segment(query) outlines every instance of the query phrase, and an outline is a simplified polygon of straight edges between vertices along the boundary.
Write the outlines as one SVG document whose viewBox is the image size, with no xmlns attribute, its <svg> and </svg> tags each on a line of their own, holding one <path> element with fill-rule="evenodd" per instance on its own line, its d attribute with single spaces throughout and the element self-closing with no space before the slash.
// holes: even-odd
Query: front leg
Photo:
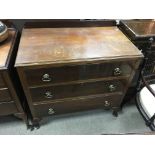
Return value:
<svg viewBox="0 0 155 155">
<path fill-rule="evenodd" d="M 112 113 L 114 117 L 118 117 L 118 113 L 120 110 L 120 108 L 113 108 L 112 111 Z"/>
<path fill-rule="evenodd" d="M 35 118 L 30 122 L 32 123 L 31 130 L 31 131 L 35 129 L 39 129 L 40 127 L 40 123 L 41 119 L 39 118 Z"/>
<path fill-rule="evenodd" d="M 112 114 L 114 117 L 118 117 L 118 111 L 115 111 L 115 109 L 112 113 Z"/>
</svg>

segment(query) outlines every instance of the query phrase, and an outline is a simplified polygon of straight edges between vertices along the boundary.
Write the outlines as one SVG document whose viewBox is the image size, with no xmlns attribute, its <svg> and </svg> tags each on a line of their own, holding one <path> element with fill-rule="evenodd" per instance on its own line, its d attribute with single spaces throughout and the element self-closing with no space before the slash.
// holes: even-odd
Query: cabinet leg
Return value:
<svg viewBox="0 0 155 155">
<path fill-rule="evenodd" d="M 118 111 L 113 111 L 112 113 L 114 117 L 118 117 Z"/>
<path fill-rule="evenodd" d="M 120 110 L 120 108 L 113 108 L 112 111 L 113 109 L 112 113 L 114 117 L 118 117 L 118 113 Z"/>
<path fill-rule="evenodd" d="M 32 132 L 35 128 L 35 130 L 40 128 L 40 122 L 39 124 L 40 120 L 38 119 L 34 119 L 33 121 L 32 119 L 32 124 L 30 129 Z"/>
</svg>

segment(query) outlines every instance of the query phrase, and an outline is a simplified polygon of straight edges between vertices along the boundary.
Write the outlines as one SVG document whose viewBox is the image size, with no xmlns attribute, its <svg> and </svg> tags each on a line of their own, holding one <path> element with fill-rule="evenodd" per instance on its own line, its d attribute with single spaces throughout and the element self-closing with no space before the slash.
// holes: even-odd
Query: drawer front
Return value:
<svg viewBox="0 0 155 155">
<path fill-rule="evenodd" d="M 65 85 L 51 86 L 47 87 L 43 87 L 31 88 L 30 91 L 32 97 L 32 101 L 35 102 L 52 100 L 57 99 L 69 98 L 74 97 L 91 95 L 96 94 L 102 94 L 107 93 L 118 92 L 123 91 L 123 85 L 122 81 L 115 80 L 111 81 L 113 80 L 109 81 L 91 82 L 86 83 Z"/>
<path fill-rule="evenodd" d="M 1 103 L 0 104 L 0 116 L 5 115 L 13 114 L 18 112 L 17 108 L 14 102 L 12 101 L 13 102 L 9 102 L 3 103 L 5 102 Z"/>
<path fill-rule="evenodd" d="M 4 89 L 0 89 L 0 102 L 8 102 L 12 100 L 9 92 L 8 88 L 2 88 Z"/>
<path fill-rule="evenodd" d="M 6 86 L 1 74 L 0 75 L 0 88 L 2 88 L 6 87 Z"/>
<path fill-rule="evenodd" d="M 108 109 L 114 107 L 119 107 L 121 103 L 122 94 L 121 93 L 117 93 L 114 95 L 107 96 L 105 95 L 94 96 L 84 97 L 84 98 L 68 100 L 55 102 L 39 104 L 34 105 L 34 109 L 36 116 L 40 117 L 45 116 L 56 114 L 66 113 L 71 112 L 79 111 L 93 109 L 103 108 Z"/>
<path fill-rule="evenodd" d="M 81 80 L 93 79 L 107 77 L 112 76 L 125 76 L 130 75 L 130 74 L 132 70 L 130 66 L 130 65 L 125 62 L 119 62 L 121 63 L 107 64 L 109 63 L 101 64 L 96 64 L 84 65 L 72 66 L 68 66 L 49 68 L 34 69 L 26 70 L 25 72 L 27 80 L 29 86 L 33 86 L 40 85 L 58 83 L 63 82 L 67 82 Z"/>
</svg>

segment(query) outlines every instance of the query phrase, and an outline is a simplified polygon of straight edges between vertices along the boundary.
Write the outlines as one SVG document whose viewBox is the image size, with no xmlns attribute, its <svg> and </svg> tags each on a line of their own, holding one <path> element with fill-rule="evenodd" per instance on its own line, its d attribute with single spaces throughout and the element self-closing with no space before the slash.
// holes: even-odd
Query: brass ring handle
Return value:
<svg viewBox="0 0 155 155">
<path fill-rule="evenodd" d="M 112 83 L 110 86 L 109 84 L 109 91 L 112 92 L 116 90 L 116 85 L 115 87 Z"/>
<path fill-rule="evenodd" d="M 114 71 L 114 75 L 116 76 L 121 75 L 122 72 L 120 68 L 115 68 Z"/>
<path fill-rule="evenodd" d="M 104 103 L 105 107 L 109 107 L 110 105 L 109 101 L 105 101 L 105 105 Z"/>
<path fill-rule="evenodd" d="M 50 75 L 48 74 L 44 74 L 42 77 L 42 81 L 45 82 L 50 82 L 51 80 Z"/>
<path fill-rule="evenodd" d="M 45 93 L 45 97 L 49 99 L 53 98 L 52 92 L 48 91 Z"/>
<path fill-rule="evenodd" d="M 51 115 L 55 113 L 54 109 L 53 108 L 49 108 L 48 110 L 48 114 Z"/>
</svg>

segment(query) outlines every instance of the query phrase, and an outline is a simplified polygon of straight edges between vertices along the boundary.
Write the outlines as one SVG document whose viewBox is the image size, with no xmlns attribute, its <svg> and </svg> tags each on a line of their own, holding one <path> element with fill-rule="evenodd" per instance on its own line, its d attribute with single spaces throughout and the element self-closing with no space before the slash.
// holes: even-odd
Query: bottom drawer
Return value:
<svg viewBox="0 0 155 155">
<path fill-rule="evenodd" d="M 5 86 L 5 84 L 2 77 L 1 72 L 0 75 L 0 88 L 6 87 Z"/>
<path fill-rule="evenodd" d="M 84 97 L 74 99 L 62 100 L 57 101 L 48 103 L 36 104 L 34 105 L 34 109 L 36 117 L 40 117 L 49 115 L 66 113 L 78 111 L 87 110 L 91 109 L 104 108 L 109 109 L 113 107 L 119 107 L 122 97 L 122 93 L 116 93 L 112 95 L 100 95 Z"/>
<path fill-rule="evenodd" d="M 8 102 L 12 100 L 10 94 L 9 89 L 7 88 L 4 88 L 0 89 L 0 102 Z"/>
<path fill-rule="evenodd" d="M 13 114 L 18 112 L 17 108 L 14 102 L 12 101 L 10 102 L 3 103 L 5 102 L 1 103 L 0 104 L 0 116 L 5 115 Z"/>
</svg>

